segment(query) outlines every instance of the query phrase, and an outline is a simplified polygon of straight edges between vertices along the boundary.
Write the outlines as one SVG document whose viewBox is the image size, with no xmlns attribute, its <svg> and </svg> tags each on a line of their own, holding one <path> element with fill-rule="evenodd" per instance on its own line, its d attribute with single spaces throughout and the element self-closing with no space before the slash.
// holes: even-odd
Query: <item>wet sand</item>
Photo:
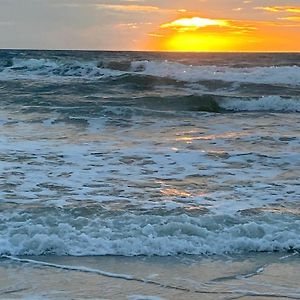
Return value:
<svg viewBox="0 0 300 300">
<path fill-rule="evenodd" d="M 4 258 L 0 260 L 0 299 L 110 299 L 147 300 L 170 299 L 178 300 L 189 299 L 201 299 L 205 300 L 226 299 L 300 299 L 300 261 L 298 253 L 291 253 L 286 255 L 278 253 L 260 253 L 243 256 L 227 257 L 202 257 L 188 256 L 166 257 L 120 257 L 116 256 L 84 257 L 59 257 L 55 256 L 33 257 L 23 257 L 25 261 L 14 261 Z M 34 262 L 27 262 L 30 258 Z"/>
</svg>

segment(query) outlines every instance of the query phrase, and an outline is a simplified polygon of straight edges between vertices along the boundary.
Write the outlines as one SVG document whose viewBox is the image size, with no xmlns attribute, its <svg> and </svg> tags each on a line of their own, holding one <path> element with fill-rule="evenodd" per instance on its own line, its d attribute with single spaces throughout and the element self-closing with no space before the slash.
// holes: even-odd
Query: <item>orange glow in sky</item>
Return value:
<svg viewBox="0 0 300 300">
<path fill-rule="evenodd" d="M 205 18 L 196 16 L 181 18 L 161 24 L 159 29 L 151 35 L 152 39 L 151 43 L 155 50 L 180 51 L 292 51 L 300 51 L 300 15 L 280 18 L 279 17 L 277 22 L 257 21 L 226 20 Z M 289 12 L 292 8 L 287 8 Z M 297 9 L 293 8 L 294 12 Z"/>
<path fill-rule="evenodd" d="M 154 50 L 181 51 L 300 51 L 300 6 L 253 6 L 252 10 L 258 12 L 259 10 L 261 15 L 259 21 L 252 17 L 248 19 L 228 18 L 210 18 L 202 14 L 201 16 L 190 13 L 186 9 L 182 10 L 185 15 L 180 17 L 169 20 L 159 25 L 159 27 L 148 35 L 151 41 L 148 46 Z M 244 9 L 239 7 L 233 10 L 238 12 Z"/>
<path fill-rule="evenodd" d="M 163 0 L 45 0 L 41 1 L 31 0 L 26 0 L 26 5 L 19 5 L 23 1 L 13 0 L 0 1 L 0 48 L 68 49 L 111 50 L 124 50 L 151 51 L 155 50 L 180 51 L 291 51 L 300 52 L 300 0 Z"/>
<path fill-rule="evenodd" d="M 171 22 L 162 24 L 159 28 L 164 29 L 170 29 L 162 40 L 162 42 L 159 47 L 161 47 L 165 50 L 178 51 L 213 51 L 236 50 L 239 46 L 244 35 L 251 31 L 256 30 L 256 28 L 252 27 L 243 26 L 239 24 L 235 24 L 227 20 L 212 19 L 199 17 L 192 17 L 188 18 L 181 18 Z"/>
</svg>

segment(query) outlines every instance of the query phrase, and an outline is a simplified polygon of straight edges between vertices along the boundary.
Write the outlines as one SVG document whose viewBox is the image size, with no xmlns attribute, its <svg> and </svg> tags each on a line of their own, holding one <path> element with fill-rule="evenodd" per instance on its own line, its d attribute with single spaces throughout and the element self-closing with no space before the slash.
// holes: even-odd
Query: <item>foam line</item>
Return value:
<svg viewBox="0 0 300 300">
<path fill-rule="evenodd" d="M 300 253 L 296 248 L 292 254 L 291 254 L 280 257 L 279 260 L 283 260 L 294 256 L 297 255 L 299 255 Z"/>
<path fill-rule="evenodd" d="M 133 276 L 125 274 L 120 274 L 107 272 L 100 270 L 91 268 L 87 268 L 83 266 L 77 266 L 63 265 L 51 263 L 49 263 L 42 261 L 27 259 L 23 259 L 11 256 L 3 255 L 0 257 L 3 258 L 8 259 L 22 263 L 28 263 L 38 265 L 55 268 L 66 270 L 74 271 L 78 271 L 88 273 L 92 273 L 108 277 L 121 279 L 130 280 L 137 280 Z"/>
<path fill-rule="evenodd" d="M 99 275 L 112 278 L 121 279 L 129 281 L 133 281 L 150 284 L 155 285 L 162 287 L 180 290 L 185 291 L 191 291 L 190 289 L 172 286 L 167 286 L 157 282 L 145 279 L 135 277 L 131 275 L 114 273 L 108 272 L 102 270 L 84 267 L 85 266 L 78 266 L 62 265 L 53 263 L 49 263 L 42 261 L 29 259 L 19 258 L 12 256 L 5 255 L 1 255 L 1 258 L 6 259 L 7 259 L 21 263 L 26 263 L 43 266 L 46 267 L 54 268 L 71 271 L 76 271 L 86 273 L 90 273 Z"/>
</svg>

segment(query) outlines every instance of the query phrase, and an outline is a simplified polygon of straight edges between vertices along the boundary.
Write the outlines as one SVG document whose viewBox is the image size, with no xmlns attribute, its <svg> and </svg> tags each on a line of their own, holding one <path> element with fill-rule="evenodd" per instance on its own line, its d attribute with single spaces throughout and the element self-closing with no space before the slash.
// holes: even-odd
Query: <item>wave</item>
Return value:
<svg viewBox="0 0 300 300">
<path fill-rule="evenodd" d="M 171 80 L 194 83 L 208 80 L 243 83 L 272 84 L 295 86 L 300 86 L 300 66 L 288 66 L 252 67 L 236 68 L 232 67 L 208 66 L 197 66 L 182 64 L 177 62 L 161 61 L 127 61 L 88 61 L 55 59 L 41 59 L 29 58 L 27 59 L 15 58 L 3 60 L 0 65 L 0 73 L 3 78 L 8 77 L 16 77 L 24 75 L 71 77 L 96 78 L 110 76 L 118 76 L 126 74 L 139 74 L 158 77 L 159 78 L 167 78 Z"/>
<path fill-rule="evenodd" d="M 46 103 L 50 104 L 55 100 L 46 98 L 43 92 L 50 92 L 58 97 L 67 93 L 82 97 L 68 97 L 68 106 L 72 106 L 69 100 L 74 98 L 74 106 L 87 104 L 87 99 L 90 101 L 90 105 L 101 109 L 105 105 L 113 106 L 118 105 L 132 108 L 174 111 L 238 112 L 242 111 L 287 112 L 300 112 L 299 90 L 300 86 L 300 66 L 243 67 L 245 68 L 218 66 L 193 66 L 176 62 L 162 61 L 132 61 L 128 59 L 116 61 L 79 60 L 61 57 L 60 59 L 37 58 L 12 58 L 2 60 L 0 66 L 0 80 L 11 82 L 16 79 L 26 79 L 26 81 L 17 83 L 29 93 L 36 95 Z M 41 81 L 53 80 L 55 84 L 43 86 L 30 82 L 26 85 L 27 79 Z M 23 97 L 20 102 L 34 101 L 34 96 L 27 100 Z M 8 101 L 15 101 L 16 97 L 2 97 Z M 16 86 L 10 86 L 7 82 L 9 89 L 16 89 Z M 91 91 L 99 96 L 92 98 Z M 82 81 L 78 81 L 74 84 L 73 79 Z M 89 94 L 89 98 L 83 98 Z"/>
<path fill-rule="evenodd" d="M 254 111 L 277 112 L 300 112 L 300 99 L 296 98 L 283 98 L 279 96 L 267 96 L 253 99 L 245 99 L 233 98 L 226 100 L 221 101 L 217 104 L 220 108 L 226 111 L 234 111 L 238 112 L 249 111 L 249 112 Z"/>
<path fill-rule="evenodd" d="M 147 107 L 162 111 L 177 111 L 181 112 L 188 111 L 219 112 L 251 112 L 255 111 L 270 112 L 300 112 L 300 98 L 286 98 L 278 96 L 248 97 L 228 96 L 208 94 L 206 95 L 195 95 L 158 97 L 160 96 L 152 97 L 143 97 L 134 99 L 137 105 L 147 108 Z"/>
<path fill-rule="evenodd" d="M 98 62 L 94 61 L 84 61 L 62 60 L 38 59 L 29 58 L 31 59 L 23 59 L 15 58 L 0 65 L 0 74 L 3 79 L 12 79 L 19 78 L 36 79 L 38 75 L 38 77 L 66 77 L 89 78 L 100 78 L 106 76 L 114 76 L 122 75 L 123 72 L 115 70 L 103 68 Z"/>
<path fill-rule="evenodd" d="M 278 96 L 272 96 L 254 97 L 250 98 L 246 97 L 231 96 L 213 95 L 208 94 L 206 95 L 194 95 L 162 96 L 136 97 L 130 102 L 132 111 L 138 109 L 143 111 L 149 109 L 161 112 L 167 111 L 184 112 L 190 111 L 191 112 L 211 112 L 215 113 L 226 112 L 282 112 L 288 113 L 295 112 L 295 113 L 300 112 L 300 98 L 285 98 Z M 124 110 L 128 112 L 128 107 L 123 107 Z M 107 108 L 112 111 L 113 107 Z"/>
<path fill-rule="evenodd" d="M 189 66 L 174 62 L 142 61 L 137 61 L 131 63 L 131 70 L 134 72 L 141 72 L 148 75 L 171 78 L 182 81 L 191 82 L 196 82 L 208 80 L 218 80 L 228 82 L 250 83 L 263 84 L 273 84 L 299 86 L 300 84 L 300 67 L 296 66 L 285 66 L 277 67 L 273 66 L 267 67 L 229 68 L 231 67 L 203 66 Z"/>
<path fill-rule="evenodd" d="M 23 104 L 23 111 L 54 111 L 59 112 L 66 116 L 68 115 L 87 118 L 101 116 L 118 116 L 129 117 L 145 115 L 149 116 L 170 113 L 175 114 L 196 112 L 222 113 L 231 112 L 259 112 L 282 113 L 300 113 L 300 99 L 296 98 L 283 98 L 279 96 L 271 96 L 252 98 L 230 97 L 207 95 L 198 96 L 196 95 L 179 96 L 153 96 L 135 97 L 126 101 L 121 97 L 114 97 L 102 99 L 101 97 L 88 97 L 75 103 L 54 100 L 50 101 L 44 101 L 28 98 L 13 102 Z"/>
<path fill-rule="evenodd" d="M 139 76 L 125 74 L 112 79 L 108 78 L 99 83 L 81 82 L 63 82 L 37 85 L 30 82 L 18 82 L 18 87 L 14 81 L 3 84 L 9 92 L 5 93 L 5 88 L 2 89 L 2 102 L 6 105 L 22 105 L 23 110 L 34 110 L 38 112 L 42 110 L 55 111 L 65 114 L 69 112 L 73 115 L 80 116 L 100 116 L 117 111 L 118 115 L 124 113 L 124 116 L 144 115 L 144 114 L 172 112 L 180 113 L 191 112 L 211 112 L 215 113 L 232 112 L 265 112 L 300 113 L 300 96 L 281 96 L 277 95 L 261 96 L 252 95 L 248 96 L 228 93 L 225 91 L 207 92 L 197 91 L 197 93 L 188 89 L 182 89 L 175 81 L 175 84 L 170 84 L 173 88 L 162 87 L 160 90 L 154 88 L 157 84 L 170 82 L 170 80 L 160 80 L 154 76 Z M 22 94 L 25 90 L 27 95 L 23 97 L 18 97 L 18 89 Z M 119 85 L 126 85 L 126 88 L 120 87 L 113 87 L 114 84 Z"/>
<path fill-rule="evenodd" d="M 109 215 L 97 214 L 87 215 L 87 211 L 77 215 L 62 213 L 62 211 L 56 211 L 45 214 L 36 215 L 27 212 L 22 214 L 12 213 L 3 215 L 0 230 L 0 255 L 43 255 L 47 254 L 80 256 L 91 255 L 121 255 L 125 256 L 146 255 L 155 255 L 164 256 L 182 254 L 230 254 L 248 252 L 300 250 L 300 220 L 297 216 L 267 213 L 249 216 L 245 215 L 230 216 L 226 215 L 208 215 L 192 216 L 185 214 L 162 215 L 123 213 Z"/>
</svg>

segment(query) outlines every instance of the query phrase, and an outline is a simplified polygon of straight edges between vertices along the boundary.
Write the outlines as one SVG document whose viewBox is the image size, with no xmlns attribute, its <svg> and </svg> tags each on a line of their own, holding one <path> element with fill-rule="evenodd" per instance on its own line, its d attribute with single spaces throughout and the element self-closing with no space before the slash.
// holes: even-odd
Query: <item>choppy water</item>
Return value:
<svg viewBox="0 0 300 300">
<path fill-rule="evenodd" d="M 287 251 L 300 249 L 300 170 L 300 116 L 300 54 L 213 54 L 23 51 L 4 51 L 0 52 L 0 164 L 0 253 L 12 255 L 40 255 L 44 254 L 67 255 L 153 255 L 246 253 L 250 251 Z"/>
</svg>

